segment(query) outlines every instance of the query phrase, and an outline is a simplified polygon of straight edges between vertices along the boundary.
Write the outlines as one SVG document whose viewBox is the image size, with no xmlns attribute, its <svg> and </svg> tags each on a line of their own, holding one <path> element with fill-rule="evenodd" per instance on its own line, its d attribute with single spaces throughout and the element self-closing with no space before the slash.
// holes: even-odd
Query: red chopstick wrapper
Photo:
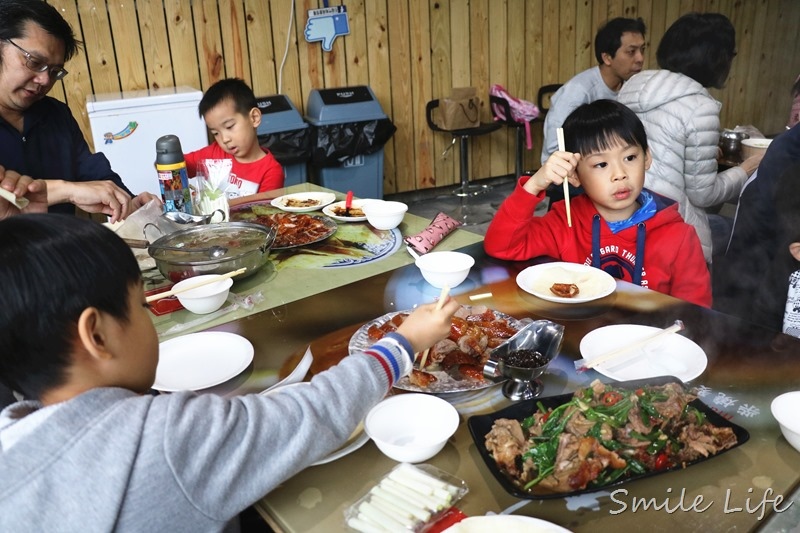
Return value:
<svg viewBox="0 0 800 533">
<path fill-rule="evenodd" d="M 427 227 L 418 234 L 407 237 L 403 240 L 419 254 L 424 254 L 429 252 L 451 232 L 461 225 L 461 223 L 441 211 Z"/>
</svg>

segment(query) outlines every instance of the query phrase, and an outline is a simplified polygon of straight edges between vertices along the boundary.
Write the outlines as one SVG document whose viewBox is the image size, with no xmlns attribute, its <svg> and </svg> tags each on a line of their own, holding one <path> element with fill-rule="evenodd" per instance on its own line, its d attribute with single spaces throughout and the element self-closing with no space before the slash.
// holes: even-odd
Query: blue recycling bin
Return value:
<svg viewBox="0 0 800 533">
<path fill-rule="evenodd" d="M 310 158 L 310 131 L 309 126 L 289 98 L 284 95 L 274 95 L 257 98 L 257 105 L 262 113 L 262 120 L 256 131 L 260 145 L 268 149 L 276 159 L 283 166 L 285 177 L 284 186 L 289 186 L 307 182 L 307 163 Z"/>
<path fill-rule="evenodd" d="M 372 90 L 367 86 L 311 90 L 306 111 L 306 120 L 313 128 L 311 169 L 316 182 L 324 187 L 343 192 L 351 190 L 359 198 L 383 198 L 384 159 L 383 146 L 396 129 L 382 109 Z"/>
</svg>

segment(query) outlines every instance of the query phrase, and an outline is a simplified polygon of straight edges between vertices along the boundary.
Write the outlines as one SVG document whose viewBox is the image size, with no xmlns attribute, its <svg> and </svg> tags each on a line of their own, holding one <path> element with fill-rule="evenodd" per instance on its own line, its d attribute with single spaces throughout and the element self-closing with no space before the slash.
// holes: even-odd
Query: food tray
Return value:
<svg viewBox="0 0 800 533">
<path fill-rule="evenodd" d="M 392 524 L 397 528 L 418 533 L 425 532 L 432 526 L 467 494 L 468 488 L 465 482 L 429 464 L 418 464 L 400 463 L 387 474 L 369 491 L 345 511 L 345 521 L 349 531 L 363 531 L 380 529 L 381 526 Z"/>
<path fill-rule="evenodd" d="M 475 416 L 468 419 L 468 427 L 480 455 L 495 478 L 508 493 L 518 498 L 531 500 L 561 498 L 593 492 L 655 475 L 661 475 L 712 459 L 740 446 L 749 440 L 749 433 L 743 428 L 727 420 L 697 398 L 689 404 L 703 413 L 708 421 L 718 427 L 730 427 L 737 438 L 737 444 L 712 456 L 661 470 L 632 475 L 617 480 L 607 485 L 589 487 L 571 492 L 555 492 L 536 486 L 529 492 L 514 484 L 508 476 L 500 470 L 485 444 L 485 437 L 490 431 L 495 420 L 503 418 L 521 420 L 538 411 L 537 402 L 541 402 L 545 409 L 554 408 L 569 401 L 573 397 L 573 393 L 549 397 L 523 401 L 491 414 Z M 657 386 L 673 383 L 683 384 L 677 377 L 664 376 L 656 378 L 613 383 L 613 387 L 634 390 L 646 386 Z"/>
</svg>

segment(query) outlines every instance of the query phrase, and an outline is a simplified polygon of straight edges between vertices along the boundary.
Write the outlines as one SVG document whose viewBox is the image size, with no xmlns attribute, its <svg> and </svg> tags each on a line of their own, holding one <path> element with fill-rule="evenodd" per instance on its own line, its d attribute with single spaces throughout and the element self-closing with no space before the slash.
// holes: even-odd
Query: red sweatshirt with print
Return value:
<svg viewBox="0 0 800 533">
<path fill-rule="evenodd" d="M 641 286 L 709 308 L 712 301 L 710 275 L 699 240 L 693 227 L 684 222 L 678 211 L 677 203 L 653 193 L 658 210 L 652 217 L 615 234 L 601 217 L 591 201 L 585 194 L 571 198 L 572 228 L 568 226 L 564 201 L 556 202 L 548 213 L 541 217 L 534 217 L 534 210 L 544 197 L 544 192 L 534 196 L 521 187 L 530 177 L 524 177 L 519 180 L 513 193 L 503 202 L 488 229 L 484 242 L 485 252 L 494 257 L 510 260 L 526 260 L 539 256 L 549 256 L 562 261 L 597 266 L 618 279 L 634 282 L 638 279 Z"/>
</svg>

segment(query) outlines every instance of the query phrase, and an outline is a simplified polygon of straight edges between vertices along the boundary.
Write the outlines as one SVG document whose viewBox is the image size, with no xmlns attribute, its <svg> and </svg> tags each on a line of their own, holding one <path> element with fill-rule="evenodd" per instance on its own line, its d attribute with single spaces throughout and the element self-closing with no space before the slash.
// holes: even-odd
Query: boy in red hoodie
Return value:
<svg viewBox="0 0 800 533">
<path fill-rule="evenodd" d="M 614 277 L 707 307 L 711 305 L 710 276 L 695 229 L 684 222 L 678 212 L 678 203 L 644 189 L 645 173 L 651 162 L 645 130 L 638 116 L 617 101 L 599 100 L 579 107 L 568 116 L 563 125 L 566 151 L 556 151 L 533 176 L 520 178 L 514 192 L 503 202 L 488 229 L 484 243 L 488 255 L 510 260 L 525 260 L 538 256 L 550 256 L 559 260 L 590 265 L 608 272 Z M 568 225 L 565 202 L 556 202 L 544 217 L 535 217 L 534 212 L 549 185 L 562 186 L 565 178 L 576 187 L 581 185 L 586 193 L 571 199 L 572 228 Z"/>
</svg>

